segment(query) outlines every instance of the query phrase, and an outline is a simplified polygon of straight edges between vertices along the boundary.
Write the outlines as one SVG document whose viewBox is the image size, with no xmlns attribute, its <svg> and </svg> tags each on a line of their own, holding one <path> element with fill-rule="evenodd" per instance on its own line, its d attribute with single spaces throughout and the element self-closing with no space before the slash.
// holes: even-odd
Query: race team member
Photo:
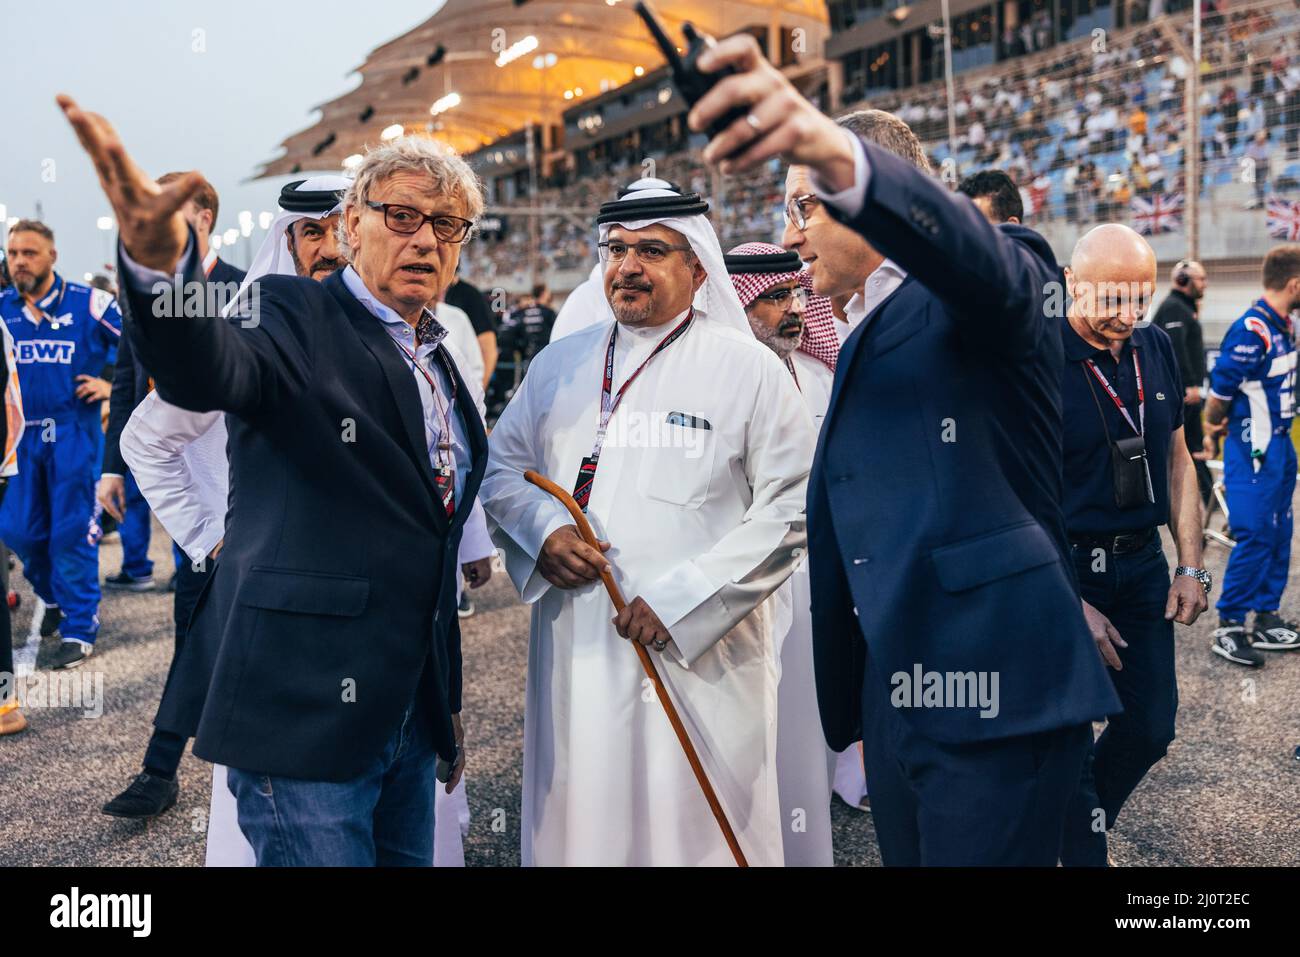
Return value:
<svg viewBox="0 0 1300 957">
<path fill-rule="evenodd" d="M 9 230 L 8 263 L 18 295 L 0 298 L 0 314 L 14 340 L 27 429 L 26 439 L 19 447 L 18 475 L 11 483 L 0 513 L 0 536 L 19 557 L 35 593 L 48 605 L 57 605 L 62 615 L 62 643 L 46 658 L 38 658 L 38 667 L 57 669 L 77 666 L 91 653 L 98 629 L 99 588 L 97 541 L 92 529 L 96 478 L 103 442 L 100 407 L 112 389 L 103 372 L 114 364 L 121 331 L 121 315 L 114 298 L 106 292 L 66 280 L 53 269 L 57 258 L 52 229 L 37 220 L 20 220 Z"/>
<path fill-rule="evenodd" d="M 1279 606 L 1288 575 L 1293 520 L 1292 498 L 1296 483 L 1297 457 L 1290 437 L 1296 376 L 1296 348 L 1290 314 L 1300 306 L 1300 243 L 1276 247 L 1264 258 L 1263 293 L 1227 331 L 1210 378 L 1210 395 L 1206 409 L 1206 451 L 1217 455 L 1219 437 L 1226 435 L 1224 478 L 1231 526 L 1237 543 L 1229 558 L 1217 607 L 1221 621 L 1213 636 L 1213 652 L 1235 663 L 1258 667 L 1265 663 L 1257 650 L 1291 650 L 1300 646 L 1297 626 L 1279 617 Z M 1254 610 L 1254 623 L 1248 631 L 1245 618 Z"/>
</svg>

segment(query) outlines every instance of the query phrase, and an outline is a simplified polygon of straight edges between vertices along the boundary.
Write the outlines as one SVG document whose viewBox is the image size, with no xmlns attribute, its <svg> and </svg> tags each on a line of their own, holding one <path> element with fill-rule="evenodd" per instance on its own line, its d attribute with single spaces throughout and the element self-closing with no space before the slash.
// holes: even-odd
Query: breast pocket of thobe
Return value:
<svg viewBox="0 0 1300 957">
<path fill-rule="evenodd" d="M 669 413 L 656 423 L 641 454 L 637 482 L 638 492 L 647 499 L 689 509 L 698 509 L 707 499 L 713 482 L 718 439 L 712 424 L 700 414 L 687 411 Z"/>
</svg>

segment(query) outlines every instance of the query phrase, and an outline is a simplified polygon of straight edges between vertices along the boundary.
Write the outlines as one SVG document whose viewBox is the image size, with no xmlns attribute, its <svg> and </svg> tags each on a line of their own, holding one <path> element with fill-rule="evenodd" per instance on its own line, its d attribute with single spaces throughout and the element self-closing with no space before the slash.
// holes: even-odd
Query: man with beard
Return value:
<svg viewBox="0 0 1300 957">
<path fill-rule="evenodd" d="M 557 340 L 541 351 L 493 431 L 482 497 L 512 580 L 532 610 L 525 727 L 522 856 L 525 865 L 724 865 L 734 860 L 665 714 L 656 704 L 636 655 L 617 638 L 638 641 L 661 659 L 658 667 L 749 863 L 780 865 L 783 855 L 775 767 L 776 680 L 774 603 L 766 600 L 788 578 L 804 541 L 802 501 L 814 443 L 814 429 L 787 370 L 751 333 L 699 195 L 657 187 L 638 189 L 602 207 L 596 223 L 610 319 Z M 600 550 L 583 541 L 564 506 L 523 477 L 531 469 L 571 488 L 604 544 Z M 608 566 L 631 602 L 615 617 L 599 577 Z"/>
<path fill-rule="evenodd" d="M 117 428 L 122 466 L 129 461 L 143 497 L 186 557 L 178 564 L 174 603 L 176 661 L 196 602 L 210 574 L 223 537 L 227 497 L 226 428 L 222 412 L 197 413 L 177 408 L 147 388 L 138 405 Z M 247 276 L 240 272 L 238 292 L 243 293 L 264 275 L 300 275 L 320 281 L 343 265 L 336 238 L 340 196 L 350 181 L 342 176 L 323 176 L 287 184 L 278 199 L 281 210 L 254 258 Z M 177 770 L 189 735 L 169 720 L 165 693 L 140 772 L 124 791 L 104 805 L 103 813 L 118 817 L 149 818 L 167 811 L 178 799 Z M 192 202 L 186 206 L 187 218 L 201 243 L 204 233 L 188 215 Z M 234 301 L 234 290 L 221 300 Z"/>
<path fill-rule="evenodd" d="M 45 606 L 57 605 L 62 621 L 62 642 L 38 658 L 38 666 L 58 669 L 79 666 L 91 653 L 98 630 L 98 554 L 90 530 L 95 498 L 95 475 L 103 439 L 99 406 L 112 389 L 101 373 L 113 363 L 120 336 L 121 316 L 115 299 L 106 292 L 66 280 L 53 270 L 57 257 L 52 230 L 36 220 L 20 220 L 9 230 L 8 261 L 17 294 L 0 297 L 0 314 L 14 340 L 28 434 L 18 449 L 18 472 L 0 509 L 0 537 L 22 560 L 26 577 Z"/>
<path fill-rule="evenodd" d="M 127 419 L 152 388 L 148 374 L 136 357 L 128 336 L 120 341 L 113 379 L 102 471 L 95 493 L 100 505 L 119 522 L 123 556 L 122 566 L 118 574 L 106 577 L 105 584 L 111 590 L 148 591 L 154 587 L 153 564 L 148 555 L 151 528 L 149 510 L 134 478 L 128 471 L 120 451 L 120 436 Z M 219 196 L 207 180 L 184 208 L 183 215 L 195 234 L 207 284 L 216 301 L 224 303 L 233 298 L 245 272 L 220 258 L 209 242 L 219 215 Z M 173 182 L 183 174 L 170 171 L 159 178 L 160 186 Z M 172 587 L 180 586 L 181 554 L 176 552 L 177 575 Z"/>
<path fill-rule="evenodd" d="M 780 676 L 778 687 L 776 769 L 781 812 L 785 866 L 829 866 L 833 865 L 830 813 L 832 772 L 837 759 L 826 743 L 818 718 L 813 670 L 809 580 L 806 561 L 799 561 L 792 576 L 777 593 L 788 605 L 788 628 L 775 630 Z M 800 349 L 807 330 L 805 319 L 812 310 L 829 320 L 830 304 L 822 297 L 809 297 L 797 254 L 767 243 L 753 242 L 734 247 L 725 258 L 727 270 L 755 337 L 775 353 L 789 371 L 816 425 L 821 426 L 829 400 L 833 375 L 831 367 Z M 853 745 L 845 751 L 847 759 L 861 769 L 860 749 Z"/>
</svg>

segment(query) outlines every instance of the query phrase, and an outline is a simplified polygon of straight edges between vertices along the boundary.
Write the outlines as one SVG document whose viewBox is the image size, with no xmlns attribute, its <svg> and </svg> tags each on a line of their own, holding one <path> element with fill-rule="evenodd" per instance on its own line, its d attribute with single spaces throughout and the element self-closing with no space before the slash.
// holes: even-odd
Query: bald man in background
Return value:
<svg viewBox="0 0 1300 957">
<path fill-rule="evenodd" d="M 1125 801 L 1173 740 L 1177 702 L 1173 622 L 1191 625 L 1206 607 L 1211 576 L 1201 566 L 1201 509 L 1196 472 L 1183 436 L 1184 393 L 1173 343 L 1163 329 L 1142 323 L 1156 284 L 1156 256 L 1147 241 L 1125 225 L 1109 224 L 1096 227 L 1078 241 L 1065 274 L 1071 302 L 1060 327 L 1063 342 L 1064 512 L 1086 621 L 1123 705 L 1123 712 L 1110 718 L 1085 766 L 1080 788 L 1067 815 L 1061 858 L 1066 865 L 1107 865 L 1107 834 Z M 1158 529 L 1167 523 L 1174 537 L 1179 559 L 1172 581 Z"/>
</svg>

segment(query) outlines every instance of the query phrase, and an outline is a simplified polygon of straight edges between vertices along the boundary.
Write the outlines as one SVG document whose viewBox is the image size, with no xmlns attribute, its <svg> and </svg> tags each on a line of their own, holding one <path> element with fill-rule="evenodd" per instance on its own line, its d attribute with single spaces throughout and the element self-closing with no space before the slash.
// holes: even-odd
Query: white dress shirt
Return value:
<svg viewBox="0 0 1300 957">
<path fill-rule="evenodd" d="M 194 563 L 200 563 L 224 537 L 228 495 L 227 430 L 222 412 L 192 412 L 164 402 L 157 392 L 150 392 L 135 408 L 120 436 L 121 452 L 150 508 L 169 535 Z"/>
<path fill-rule="evenodd" d="M 853 331 L 886 299 L 895 292 L 906 278 L 907 272 L 890 260 L 886 259 L 867 277 L 862 291 L 854 295 L 844 307 L 849 332 Z M 854 183 L 846 189 L 833 193 L 826 190 L 816 175 L 812 175 L 812 184 L 820 200 L 835 206 L 849 216 L 858 213 L 863 206 L 871 172 L 869 163 L 860 139 L 845 129 L 844 134 L 851 143 L 855 160 Z"/>
<path fill-rule="evenodd" d="M 425 436 L 431 465 L 438 467 L 437 446 L 442 437 L 444 423 L 440 409 L 451 408 L 451 435 L 449 439 L 454 465 L 454 488 L 458 506 L 472 461 L 464 423 L 459 409 L 452 400 L 451 384 L 441 363 L 433 359 L 437 347 L 432 343 L 415 344 L 415 329 L 392 309 L 382 303 L 369 291 L 350 264 L 341 272 L 341 277 L 350 292 L 364 308 L 381 321 L 385 330 L 395 343 L 409 367 L 420 396 L 423 412 Z M 430 382 L 408 357 L 413 352 L 418 361 L 430 374 L 439 389 L 436 401 Z"/>
</svg>

